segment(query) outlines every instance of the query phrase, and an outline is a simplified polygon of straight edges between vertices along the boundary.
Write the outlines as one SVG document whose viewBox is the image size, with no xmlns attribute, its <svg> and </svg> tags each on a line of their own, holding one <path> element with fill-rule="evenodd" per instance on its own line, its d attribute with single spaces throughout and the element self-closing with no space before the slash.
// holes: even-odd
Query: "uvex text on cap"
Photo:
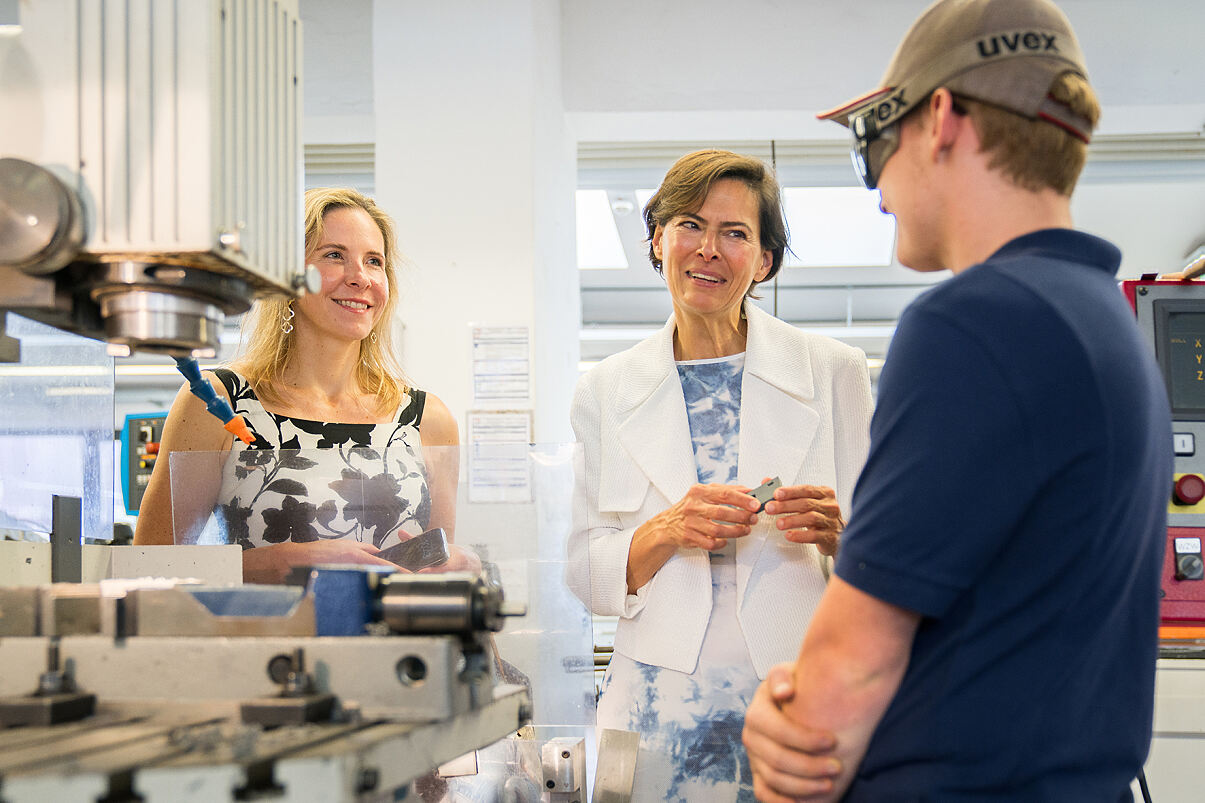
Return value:
<svg viewBox="0 0 1205 803">
<path fill-rule="evenodd" d="M 898 47 L 878 88 L 817 116 L 851 126 L 856 148 L 876 156 L 870 142 L 938 88 L 944 86 L 954 94 L 1010 110 L 1031 119 L 1047 121 L 1086 142 L 1091 136 L 1092 124 L 1049 96 L 1049 89 L 1059 75 L 1069 71 L 1088 78 L 1080 49 L 1066 16 L 1048 0 L 937 0 L 913 23 Z M 861 135 L 850 123 L 860 120 Z"/>
</svg>

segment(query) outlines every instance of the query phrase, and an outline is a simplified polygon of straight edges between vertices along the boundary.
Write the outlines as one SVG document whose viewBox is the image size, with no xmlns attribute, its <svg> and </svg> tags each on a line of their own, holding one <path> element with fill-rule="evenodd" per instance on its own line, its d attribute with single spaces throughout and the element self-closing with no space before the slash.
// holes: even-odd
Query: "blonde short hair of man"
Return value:
<svg viewBox="0 0 1205 803">
<path fill-rule="evenodd" d="M 386 415 L 397 409 L 408 386 L 393 349 L 391 323 L 398 301 L 396 233 L 392 219 L 369 198 L 354 190 L 342 188 L 314 188 L 305 193 L 305 242 L 307 259 L 324 236 L 323 221 L 326 213 L 336 208 L 359 208 L 366 212 L 380 229 L 384 244 L 384 267 L 388 282 L 387 300 L 373 332 L 377 336 L 375 342 L 371 336 L 360 341 L 359 360 L 356 375 L 358 390 L 376 395 L 376 411 Z M 284 402 L 283 376 L 285 369 L 295 357 L 295 339 L 282 331 L 282 322 L 293 300 L 283 295 L 256 301 L 243 323 L 246 351 L 230 366 L 246 378 L 260 400 L 270 405 Z"/>
<path fill-rule="evenodd" d="M 968 111 L 980 140 L 982 152 L 991 154 L 990 167 L 1000 171 L 1021 188 L 1036 192 L 1048 188 L 1069 197 L 1074 189 L 1086 160 L 1087 144 L 1056 125 L 1040 120 L 1031 120 L 1012 112 L 966 98 L 958 98 Z M 1068 71 L 1059 76 L 1048 92 L 1052 99 L 1066 106 L 1095 126 L 1100 116 L 1100 106 L 1094 91 L 1084 78 Z"/>
</svg>

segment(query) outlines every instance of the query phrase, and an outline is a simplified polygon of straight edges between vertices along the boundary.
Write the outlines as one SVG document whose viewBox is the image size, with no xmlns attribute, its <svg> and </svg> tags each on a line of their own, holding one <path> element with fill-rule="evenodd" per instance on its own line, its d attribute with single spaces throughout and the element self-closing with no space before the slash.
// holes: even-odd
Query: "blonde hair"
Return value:
<svg viewBox="0 0 1205 803">
<path fill-rule="evenodd" d="M 367 213 L 380 229 L 384 245 L 384 267 L 388 285 L 388 295 L 381 314 L 371 336 L 360 341 L 359 359 L 356 374 L 358 390 L 375 394 L 377 411 L 384 414 L 392 413 L 401 403 L 407 384 L 393 349 L 391 322 L 398 303 L 397 260 L 396 235 L 392 219 L 369 198 L 354 190 L 341 188 L 314 188 L 305 193 L 305 242 L 307 258 L 324 236 L 323 220 L 327 212 L 337 208 L 358 208 Z M 282 383 L 285 370 L 295 355 L 295 341 L 281 329 L 293 299 L 281 295 L 257 300 L 242 323 L 247 350 L 230 366 L 246 378 L 260 400 L 268 404 L 279 404 L 285 400 Z"/>
<path fill-rule="evenodd" d="M 1051 188 L 1065 196 L 1071 196 L 1086 160 L 1087 144 L 1056 125 L 1041 121 L 1031 120 L 1006 110 L 969 99 L 961 99 L 965 104 L 980 139 L 981 151 L 992 154 L 989 167 L 998 169 L 1020 187 L 1032 191 Z M 1099 102 L 1093 90 L 1084 78 L 1068 71 L 1058 77 L 1049 90 L 1050 98 L 1063 105 L 1095 127 L 1100 115 Z"/>
</svg>

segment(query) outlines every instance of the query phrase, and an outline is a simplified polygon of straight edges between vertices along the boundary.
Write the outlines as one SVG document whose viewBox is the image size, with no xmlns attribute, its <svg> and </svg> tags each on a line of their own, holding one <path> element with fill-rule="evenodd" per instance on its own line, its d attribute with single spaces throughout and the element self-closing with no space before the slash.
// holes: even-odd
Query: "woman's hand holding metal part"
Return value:
<svg viewBox="0 0 1205 803">
<path fill-rule="evenodd" d="M 749 489 L 743 486 L 712 484 L 695 484 L 683 498 L 666 510 L 649 520 L 646 526 L 655 525 L 661 538 L 680 547 L 697 547 L 710 551 L 722 549 L 730 538 L 747 536 L 757 521 L 756 512 L 760 504 L 748 494 Z"/>
<path fill-rule="evenodd" d="M 396 568 L 395 564 L 375 556 L 379 549 L 372 545 L 349 539 L 332 539 L 303 543 L 286 542 L 245 550 L 243 554 L 243 566 L 244 582 L 277 584 L 285 582 L 293 566 L 306 566 L 322 564 L 365 564 L 386 566 Z"/>
<path fill-rule="evenodd" d="M 772 501 L 766 503 L 765 512 L 776 517 L 775 527 L 784 533 L 786 540 L 796 543 L 814 543 L 821 553 L 830 557 L 836 555 L 844 522 L 833 489 L 823 486 L 797 485 L 782 487 L 776 490 Z"/>
<path fill-rule="evenodd" d="M 448 560 L 439 565 L 421 569 L 417 573 L 435 574 L 439 573 L 462 572 L 478 573 L 482 571 L 483 566 L 480 556 L 473 550 L 453 544 L 448 544 Z"/>
<path fill-rule="evenodd" d="M 708 551 L 723 549 L 729 539 L 747 536 L 757 521 L 756 512 L 761 504 L 749 495 L 749 489 L 743 486 L 712 484 L 696 484 L 691 487 L 683 498 L 636 529 L 629 550 L 627 576 L 629 593 L 633 593 L 650 580 L 678 549 L 695 547 Z"/>
</svg>

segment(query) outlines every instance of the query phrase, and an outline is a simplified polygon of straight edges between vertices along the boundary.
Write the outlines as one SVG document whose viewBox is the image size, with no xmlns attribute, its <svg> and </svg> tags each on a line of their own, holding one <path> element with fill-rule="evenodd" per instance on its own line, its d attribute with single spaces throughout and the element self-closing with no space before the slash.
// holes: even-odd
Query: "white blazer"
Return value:
<svg viewBox="0 0 1205 803">
<path fill-rule="evenodd" d="M 567 580 L 572 590 L 595 614 L 619 616 L 614 650 L 638 661 L 689 673 L 694 671 L 711 611 L 712 593 L 709 555 L 699 548 L 680 548 L 635 595 L 626 594 L 627 553 L 635 528 L 683 497 L 698 478 L 683 394 L 673 355 L 673 316 L 661 331 L 624 352 L 605 359 L 577 383 L 571 416 L 576 438 L 583 446 L 585 465 L 577 483 L 573 530 L 569 538 Z M 853 486 L 867 456 L 872 402 L 865 356 L 860 350 L 823 336 L 806 334 L 746 302 L 748 333 L 742 386 L 737 483 L 755 488 L 766 477 L 780 476 L 784 484 L 828 485 L 834 489 L 843 515 L 848 515 Z M 808 623 L 826 583 L 828 564 L 814 546 L 789 543 L 772 524 L 772 517 L 763 514 L 750 536 L 735 539 L 739 622 L 752 662 L 761 678 L 773 664 L 795 659 Z"/>
</svg>

